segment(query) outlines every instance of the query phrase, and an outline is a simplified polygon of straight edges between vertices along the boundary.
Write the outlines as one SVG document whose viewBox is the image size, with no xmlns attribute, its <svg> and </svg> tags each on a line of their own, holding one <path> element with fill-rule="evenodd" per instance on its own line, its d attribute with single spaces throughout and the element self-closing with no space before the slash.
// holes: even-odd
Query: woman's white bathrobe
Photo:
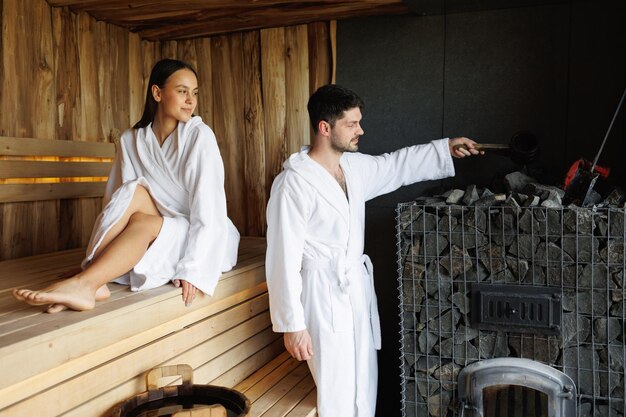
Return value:
<svg viewBox="0 0 626 417">
<path fill-rule="evenodd" d="M 88 265 L 105 235 L 127 209 L 138 183 L 148 190 L 164 220 L 159 235 L 136 266 L 116 282 L 130 285 L 133 291 L 148 289 L 160 286 L 174 279 L 186 280 L 204 293 L 212 295 L 221 273 L 232 268 L 236 262 L 239 234 L 227 216 L 224 186 L 224 169 L 214 132 L 196 116 L 184 123 L 180 121 L 177 128 L 160 147 L 151 127 L 130 129 L 123 133 L 107 185 L 104 200 L 105 208 L 96 221 L 83 266 Z"/>
<path fill-rule="evenodd" d="M 278 332 L 292 332 L 307 329 L 311 336 L 314 354 L 308 363 L 317 386 L 317 410 L 321 417 L 374 416 L 377 390 L 377 373 L 376 350 L 380 348 L 380 325 L 373 283 L 373 270 L 368 257 L 363 254 L 365 201 L 414 182 L 454 176 L 454 168 L 446 138 L 423 145 L 417 145 L 379 156 L 373 156 L 357 153 L 344 153 L 340 162 L 347 183 L 348 199 L 332 175 L 308 156 L 308 147 L 290 156 L 273 184 L 267 211 L 268 224 L 266 269 L 273 331 Z"/>
</svg>

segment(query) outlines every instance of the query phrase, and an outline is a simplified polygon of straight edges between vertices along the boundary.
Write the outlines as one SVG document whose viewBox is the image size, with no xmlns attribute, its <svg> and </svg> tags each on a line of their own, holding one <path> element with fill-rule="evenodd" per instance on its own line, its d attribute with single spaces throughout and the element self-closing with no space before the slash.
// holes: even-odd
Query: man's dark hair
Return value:
<svg viewBox="0 0 626 417">
<path fill-rule="evenodd" d="M 329 84 L 318 88 L 308 101 L 307 107 L 310 119 L 314 132 L 318 134 L 318 125 L 320 121 L 325 121 L 329 123 L 331 127 L 334 127 L 336 120 L 342 118 L 344 111 L 357 107 L 362 108 L 364 104 L 362 99 L 355 93 L 348 89 L 335 84 Z"/>
</svg>

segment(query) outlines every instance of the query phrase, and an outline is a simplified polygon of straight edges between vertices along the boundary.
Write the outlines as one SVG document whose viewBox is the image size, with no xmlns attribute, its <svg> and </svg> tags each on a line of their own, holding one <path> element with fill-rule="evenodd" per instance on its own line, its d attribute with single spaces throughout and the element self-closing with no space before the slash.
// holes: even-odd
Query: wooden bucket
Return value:
<svg viewBox="0 0 626 417">
<path fill-rule="evenodd" d="M 251 402 L 241 393 L 229 388 L 211 385 L 193 385 L 193 369 L 188 365 L 172 365 L 152 369 L 146 375 L 147 391 L 130 398 L 116 406 L 111 413 L 111 417 L 163 417 L 167 416 L 176 417 L 245 417 L 250 415 Z M 158 379 L 170 376 L 182 376 L 182 384 L 158 388 Z"/>
</svg>

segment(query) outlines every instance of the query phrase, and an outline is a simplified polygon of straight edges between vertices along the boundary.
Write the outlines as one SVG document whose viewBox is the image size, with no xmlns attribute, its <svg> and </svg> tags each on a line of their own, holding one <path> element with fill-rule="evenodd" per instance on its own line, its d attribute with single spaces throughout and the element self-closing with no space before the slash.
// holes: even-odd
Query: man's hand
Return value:
<svg viewBox="0 0 626 417">
<path fill-rule="evenodd" d="M 180 287 L 182 284 L 182 298 L 184 302 L 186 307 L 190 307 L 196 296 L 197 288 L 185 280 L 176 279 L 172 281 L 176 287 Z"/>
<path fill-rule="evenodd" d="M 457 137 L 449 140 L 449 147 L 451 155 L 456 158 L 463 158 L 467 156 L 473 155 L 484 154 L 484 151 L 480 151 L 474 148 L 477 144 L 476 142 L 468 138 L 464 137 Z"/>
<path fill-rule="evenodd" d="M 293 357 L 299 361 L 310 359 L 313 355 L 313 352 L 311 338 L 307 330 L 304 330 L 296 332 L 288 332 L 284 333 L 284 344 L 287 350 Z"/>
</svg>

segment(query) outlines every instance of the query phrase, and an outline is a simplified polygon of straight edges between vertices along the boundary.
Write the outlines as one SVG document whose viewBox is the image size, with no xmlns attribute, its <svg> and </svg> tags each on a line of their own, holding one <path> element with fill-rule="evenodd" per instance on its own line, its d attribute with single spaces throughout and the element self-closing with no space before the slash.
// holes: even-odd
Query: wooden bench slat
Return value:
<svg viewBox="0 0 626 417">
<path fill-rule="evenodd" d="M 164 364 L 191 363 L 190 356 L 195 355 L 203 362 L 215 359 L 223 352 L 235 347 L 249 338 L 247 328 L 262 329 L 270 324 L 269 317 L 267 295 L 263 301 L 252 306 L 247 303 L 221 313 L 210 319 L 204 320 L 198 324 L 190 326 L 163 339 L 155 341 L 122 356 L 114 362 L 110 362 L 89 371 L 89 380 L 93 382 L 87 386 L 83 382 L 86 375 L 71 379 L 25 401 L 3 410 L 3 416 L 20 416 L 27 415 L 29 410 L 44 410 L 51 415 L 57 415 L 66 410 L 76 407 L 101 392 L 105 392 L 144 373 L 146 369 Z"/>
<path fill-rule="evenodd" d="M 99 142 L 89 142 L 64 140 L 24 138 L 6 137 L 0 137 L 0 155 L 23 156 L 49 156 L 72 157 L 90 157 L 113 158 L 115 155 L 115 145 L 111 143 Z"/>
<path fill-rule="evenodd" d="M 122 299 L 106 300 L 99 303 L 98 308 L 78 314 L 64 314 L 60 316 L 43 314 L 39 317 L 23 320 L 13 323 L 0 323 L 0 356 L 14 354 L 22 355 L 25 349 L 37 349 L 30 340 L 34 338 L 40 343 L 44 340 L 55 340 L 62 339 L 65 333 L 74 331 L 79 328 L 88 320 L 95 323 L 105 319 L 110 314 L 123 315 L 125 311 L 135 311 L 142 308 L 149 308 L 155 304 L 159 303 L 163 304 L 162 309 L 172 308 L 159 313 L 159 317 L 175 317 L 188 310 L 180 300 L 180 289 L 170 286 L 162 286 L 152 290 L 136 292 L 126 291 L 128 296 Z M 241 285 L 248 284 L 249 291 L 256 290 L 255 285 L 265 281 L 263 264 L 259 263 L 254 267 L 233 275 L 223 274 L 212 298 L 200 293 L 193 305 L 193 309 L 208 305 L 218 305 L 215 301 L 226 295 L 235 288 L 242 288 Z M 142 318 L 143 323 L 134 320 L 131 327 L 110 329 L 113 333 L 98 336 L 97 330 L 95 339 L 91 339 L 79 347 L 73 347 L 73 352 L 82 351 L 91 343 L 99 343 L 106 344 L 110 337 L 117 333 L 132 334 L 133 326 L 148 326 L 159 323 L 158 317 L 147 316 Z M 57 358 L 62 361 L 64 357 L 64 352 L 57 352 L 61 357 Z M 48 355 L 48 361 L 53 359 Z M 238 279 L 241 283 L 233 281 Z M 21 374 L 25 374 L 23 368 Z"/>
<path fill-rule="evenodd" d="M 286 415 L 286 417 L 313 417 L 316 415 L 317 397 L 317 392 L 314 388 L 297 406 Z"/>
<path fill-rule="evenodd" d="M 315 390 L 315 383 L 311 375 L 309 373 L 305 378 L 300 381 L 287 392 L 287 394 L 283 397 L 262 415 L 268 417 L 284 417 L 299 404 L 306 395 Z"/>
<path fill-rule="evenodd" d="M 0 282 L 0 295 L 4 292 L 9 291 L 13 288 L 17 287 L 24 288 L 29 288 L 28 285 L 36 285 L 56 280 L 59 274 L 79 266 L 85 256 L 86 251 L 84 247 L 61 252 L 55 252 L 50 254 L 34 256 L 26 262 L 23 260 L 13 260 L 0 262 L 0 277 L 4 277 Z M 248 262 L 257 262 L 263 257 L 259 253 L 259 249 L 249 248 L 245 245 L 238 253 L 238 262 L 241 267 Z M 0 312 L 3 308 L 0 304 Z"/>
<path fill-rule="evenodd" d="M 272 361 L 284 351 L 284 346 L 280 337 L 270 345 L 272 349 L 264 348 L 258 352 L 242 361 L 238 364 L 218 377 L 207 382 L 209 383 L 222 386 L 233 387 L 245 380 L 257 370 Z"/>
<path fill-rule="evenodd" d="M 245 393 L 253 386 L 258 382 L 264 378 L 271 373 L 282 364 L 290 359 L 290 355 L 286 350 L 279 355 L 252 374 L 247 378 L 243 381 L 237 384 L 234 388 L 239 391 Z"/>
<path fill-rule="evenodd" d="M 316 409 L 317 393 L 313 379 L 308 370 L 307 363 L 299 362 L 290 356 L 288 352 L 284 351 L 282 353 L 235 386 L 234 389 L 244 393 L 252 403 L 251 416 L 264 416 L 313 417 L 317 415 Z"/>
<path fill-rule="evenodd" d="M 136 394 L 145 387 L 143 379 L 136 378 L 123 384 L 80 406 L 62 415 L 61 417 L 80 417 L 96 415 L 97 416 L 104 416 L 104 413 L 110 409 L 113 404 L 120 402 L 120 398 L 125 399 Z M 277 355 L 280 351 L 281 346 L 274 342 L 253 355 L 254 356 L 260 356 L 269 357 Z M 202 383 L 196 381 L 193 382 Z"/>
<path fill-rule="evenodd" d="M 261 416 L 282 398 L 298 383 L 307 376 L 310 375 L 308 367 L 306 363 L 301 363 L 298 367 L 283 378 L 279 382 L 275 384 L 263 395 L 254 402 L 252 416 Z"/>
<path fill-rule="evenodd" d="M 82 198 L 94 198 L 104 196 L 106 182 L 64 182 L 62 183 L 15 184 L 0 184 L 0 203 L 50 200 Z"/>
<path fill-rule="evenodd" d="M 301 363 L 292 357 L 288 357 L 288 359 L 265 377 L 249 389 L 244 392 L 253 403 L 260 398 L 287 375 L 293 371 L 301 365 Z"/>
<path fill-rule="evenodd" d="M 42 370 L 32 377 L 0 391 L 0 403 L 6 401 L 13 402 L 16 396 L 7 394 L 17 387 L 27 387 L 29 391 L 32 387 L 31 382 L 38 379 L 40 384 L 51 386 L 77 374 L 82 370 L 86 370 L 105 362 L 138 346 L 142 346 L 148 341 L 158 339 L 161 335 L 170 333 L 184 327 L 186 322 L 205 317 L 213 311 L 205 308 L 188 314 L 175 320 L 170 320 L 154 328 L 134 335 L 120 341 L 100 348 L 88 353 L 77 352 L 76 346 L 70 347 L 67 341 L 58 339 L 53 342 L 55 348 L 67 352 L 76 353 L 82 360 L 71 362 L 68 366 L 66 361 L 53 368 L 51 372 Z M 155 309 L 148 309 L 138 310 L 133 317 L 144 317 L 148 314 L 157 319 L 159 315 L 158 303 Z M 107 328 L 103 326 L 99 333 L 104 333 L 105 338 L 107 333 L 111 334 L 111 325 Z M 97 337 L 93 334 L 86 334 L 81 340 Z M 18 371 L 21 364 L 23 368 L 25 361 L 20 363 L 16 363 L 17 368 L 10 371 Z M 10 357 L 4 357 L 9 365 L 14 362 Z M 69 336 L 70 342 L 77 343 L 75 336 Z M 172 306 L 163 305 L 163 309 L 172 309 Z M 242 358 L 233 357 L 234 363 Z M 241 295 L 247 298 L 256 294 Z M 37 350 L 47 347 L 47 342 L 44 346 L 40 346 Z M 218 310 L 224 306 L 213 306 Z M 176 305 L 181 303 L 177 296 Z M 114 324 L 120 320 L 113 319 Z M 230 300 L 229 304 L 238 300 Z M 40 379 L 42 375 L 48 378 Z M 118 396 L 117 401 L 122 400 Z M 19 391 L 18 394 L 25 395 Z"/>
<path fill-rule="evenodd" d="M 96 335 L 80 346 L 71 348 L 76 355 L 91 351 L 95 346 L 89 347 L 90 344 L 107 344 L 115 334 L 122 333 L 134 334 L 134 327 L 152 328 L 166 318 L 179 316 L 186 311 L 185 318 L 193 317 L 180 301 L 180 290 L 172 286 L 163 286 L 153 290 L 133 293 L 128 291 L 129 296 L 127 300 L 116 300 L 100 302 L 97 309 L 80 313 L 69 312 L 60 316 L 44 314 L 36 319 L 27 320 L 23 323 L 0 324 L 0 357 L 12 355 L 22 355 L 31 349 L 37 349 L 35 345 L 49 341 L 63 341 L 66 335 L 76 331 L 88 321 L 94 325 L 107 323 L 111 315 L 123 315 L 128 311 L 136 311 L 142 309 L 154 309 L 157 315 L 147 313 L 141 316 L 141 320 L 135 320 L 125 328 L 115 328 L 109 334 L 97 336 L 98 332 L 94 330 Z M 213 296 L 209 297 L 200 295 L 192 307 L 194 312 L 205 307 L 213 309 L 220 307 L 222 302 L 231 302 L 231 297 L 244 297 L 249 293 L 264 291 L 256 286 L 264 283 L 264 271 L 262 254 L 245 262 L 241 262 L 234 270 L 223 274 Z M 22 367 L 13 374 L 7 373 L 0 384 L 8 383 L 13 377 L 25 376 L 25 369 Z M 58 359 L 62 362 L 64 353 L 60 350 L 56 352 L 61 355 Z M 49 354 L 46 358 L 49 366 L 53 359 Z M 233 291 L 240 291 L 233 295 Z M 37 362 L 30 365 L 37 366 Z M 171 310 L 166 310 L 170 306 Z"/>
<path fill-rule="evenodd" d="M 23 331 L 28 327 L 52 320 L 44 311 L 47 306 L 43 306 L 39 308 L 34 308 L 23 302 L 16 300 L 9 292 L 0 296 L 0 318 L 3 330 L 8 329 L 10 325 L 12 329 L 5 334 L 12 332 Z M 134 293 L 130 292 L 127 285 L 108 284 L 108 288 L 111 290 L 111 295 L 107 302 L 111 302 L 123 299 L 127 297 L 132 297 Z M 32 288 L 37 289 L 46 285 L 45 284 Z M 6 302 L 6 306 L 1 304 Z"/>
<path fill-rule="evenodd" d="M 0 178 L 59 178 L 82 177 L 106 177 L 109 175 L 112 163 L 110 162 L 61 162 L 39 161 L 22 161 L 0 160 Z"/>
<path fill-rule="evenodd" d="M 232 387 L 284 351 L 282 337 L 271 330 L 264 270 L 264 239 L 242 238 L 237 267 L 223 275 L 212 298 L 200 295 L 189 309 L 180 299 L 180 289 L 169 285 L 142 292 L 130 292 L 127 286 L 111 284 L 112 297 L 99 303 L 95 310 L 84 312 L 63 312 L 53 315 L 43 313 L 46 307 L 32 307 L 12 299 L 10 288 L 28 283 L 42 287 L 57 279 L 57 274 L 78 264 L 84 255 L 84 248 L 0 262 L 0 275 L 12 281 L 0 288 L 0 355 L 4 375 L 0 379 L 0 414 L 11 417 L 43 409 L 51 415 L 103 415 L 111 406 L 144 389 L 143 373 L 159 361 L 170 364 L 188 362 L 195 368 L 196 384 L 217 380 Z"/>
</svg>

